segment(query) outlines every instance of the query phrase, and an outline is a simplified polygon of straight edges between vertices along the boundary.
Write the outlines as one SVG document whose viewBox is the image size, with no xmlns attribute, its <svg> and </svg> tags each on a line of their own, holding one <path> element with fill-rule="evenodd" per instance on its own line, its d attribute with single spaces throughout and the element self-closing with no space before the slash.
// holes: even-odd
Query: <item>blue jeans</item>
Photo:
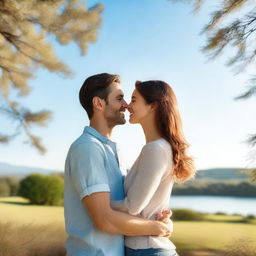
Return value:
<svg viewBox="0 0 256 256">
<path fill-rule="evenodd" d="M 126 247 L 125 248 L 125 256 L 145 256 L 143 255 L 152 256 L 179 256 L 176 251 L 177 250 L 169 250 L 160 248 L 156 248 L 140 249 L 133 249 Z"/>
</svg>

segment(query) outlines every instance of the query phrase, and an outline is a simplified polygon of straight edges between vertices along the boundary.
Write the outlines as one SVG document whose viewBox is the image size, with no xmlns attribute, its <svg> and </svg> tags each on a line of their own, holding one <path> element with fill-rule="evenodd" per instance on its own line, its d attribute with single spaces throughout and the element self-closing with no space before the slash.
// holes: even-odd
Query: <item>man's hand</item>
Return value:
<svg viewBox="0 0 256 256">
<path fill-rule="evenodd" d="M 163 237 L 170 237 L 172 233 L 172 224 L 171 227 L 169 223 L 165 223 L 161 221 L 155 221 L 156 226 L 157 224 L 158 232 L 157 231 L 158 235 L 156 236 Z"/>
</svg>

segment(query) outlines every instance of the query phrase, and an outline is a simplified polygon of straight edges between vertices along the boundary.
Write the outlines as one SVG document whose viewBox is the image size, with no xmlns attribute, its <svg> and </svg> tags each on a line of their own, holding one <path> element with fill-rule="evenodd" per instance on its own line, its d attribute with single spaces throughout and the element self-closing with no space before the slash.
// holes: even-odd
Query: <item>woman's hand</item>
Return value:
<svg viewBox="0 0 256 256">
<path fill-rule="evenodd" d="M 164 210 L 160 212 L 159 211 L 156 215 L 155 213 L 155 219 L 164 223 L 169 227 L 169 232 L 166 233 L 165 237 L 170 237 L 173 231 L 173 223 L 171 219 L 170 219 L 172 215 L 172 211 L 170 210 Z"/>
<path fill-rule="evenodd" d="M 155 219 L 166 223 L 169 223 L 170 219 L 172 215 L 172 211 L 170 210 L 164 210 L 155 214 Z"/>
</svg>

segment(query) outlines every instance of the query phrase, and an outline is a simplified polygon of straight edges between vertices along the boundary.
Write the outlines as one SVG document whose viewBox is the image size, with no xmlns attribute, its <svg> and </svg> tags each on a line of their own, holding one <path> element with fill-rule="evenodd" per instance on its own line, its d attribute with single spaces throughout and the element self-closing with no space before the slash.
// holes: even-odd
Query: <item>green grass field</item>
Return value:
<svg viewBox="0 0 256 256">
<path fill-rule="evenodd" d="M 175 228 L 172 240 L 177 247 L 180 248 L 189 250 L 194 249 L 223 250 L 227 248 L 229 245 L 239 241 L 239 240 L 250 241 L 253 237 L 255 242 L 256 238 L 256 226 L 253 224 L 222 223 L 202 222 L 191 222 L 182 221 L 174 223 L 174 228 Z"/>
<path fill-rule="evenodd" d="M 0 217 L 1 215 L 0 222 L 3 223 L 9 222 L 11 223 L 15 223 L 18 225 L 30 224 L 35 225 L 47 225 L 51 224 L 58 225 L 63 225 L 64 221 L 64 212 L 63 207 L 59 206 L 43 206 L 29 205 L 27 200 L 19 197 L 9 197 L 5 198 L 0 198 Z"/>
<path fill-rule="evenodd" d="M 179 251 L 200 250 L 212 250 L 219 251 L 224 250 L 233 244 L 238 243 L 244 243 L 244 241 L 253 241 L 252 246 L 255 246 L 256 240 L 256 223 L 254 219 L 251 223 L 236 223 L 236 221 L 240 221 L 242 217 L 240 216 L 212 215 L 207 215 L 206 220 L 204 221 L 176 221 L 174 224 L 174 231 L 172 239 Z M 65 239 L 63 207 L 45 206 L 39 206 L 29 205 L 25 199 L 17 197 L 11 198 L 0 198 L 0 224 L 11 223 L 13 228 L 24 225 L 32 227 L 41 227 L 39 226 L 49 227 L 54 232 L 54 227 L 56 227 L 58 231 L 57 235 Z"/>
</svg>

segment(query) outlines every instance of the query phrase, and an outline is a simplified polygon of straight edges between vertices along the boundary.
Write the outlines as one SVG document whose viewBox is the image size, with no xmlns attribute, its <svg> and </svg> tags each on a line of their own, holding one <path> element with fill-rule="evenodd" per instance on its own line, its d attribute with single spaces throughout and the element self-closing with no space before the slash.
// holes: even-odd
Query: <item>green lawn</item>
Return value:
<svg viewBox="0 0 256 256">
<path fill-rule="evenodd" d="M 64 225 L 64 214 L 63 207 L 59 206 L 43 206 L 29 205 L 26 199 L 18 197 L 8 197 L 6 198 L 0 198 L 0 222 L 3 223 L 9 222 L 18 225 L 29 224 L 41 226 L 42 225 L 54 224 L 55 225 Z"/>
<path fill-rule="evenodd" d="M 230 246 L 232 246 L 240 240 L 242 242 L 247 240 L 248 241 L 254 239 L 254 247 L 256 240 L 256 225 L 252 224 L 230 223 L 224 223 L 202 222 L 193 222 L 179 221 L 174 224 L 174 232 L 172 240 L 177 247 L 177 248 L 188 249 L 188 250 L 195 249 L 203 249 L 222 250 L 226 249 Z"/>
<path fill-rule="evenodd" d="M 174 224 L 174 233 L 171 240 L 173 241 L 179 250 L 193 250 L 197 249 L 204 250 L 222 250 L 239 241 L 253 240 L 255 245 L 256 235 L 256 224 L 254 220 L 252 223 L 234 223 L 242 218 L 239 216 L 213 215 L 208 215 L 206 221 L 176 221 Z M 14 197 L 12 198 L 0 198 L 0 224 L 9 223 L 16 226 L 22 225 L 39 226 L 59 227 L 64 234 L 64 224 L 63 207 L 47 206 L 41 206 L 29 205 L 26 200 L 18 197 Z"/>
</svg>

